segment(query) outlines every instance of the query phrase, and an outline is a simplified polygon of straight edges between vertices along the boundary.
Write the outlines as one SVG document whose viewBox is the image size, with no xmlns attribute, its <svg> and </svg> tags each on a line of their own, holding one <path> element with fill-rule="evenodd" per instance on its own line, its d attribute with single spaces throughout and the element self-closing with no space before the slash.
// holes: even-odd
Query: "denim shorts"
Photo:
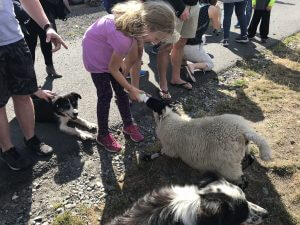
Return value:
<svg viewBox="0 0 300 225">
<path fill-rule="evenodd" d="M 0 46 L 0 108 L 6 105 L 10 97 L 14 95 L 29 95 L 34 93 L 38 90 L 36 75 L 34 69 L 33 61 L 31 56 L 30 51 L 24 39 L 11 44 L 3 46 Z"/>
</svg>

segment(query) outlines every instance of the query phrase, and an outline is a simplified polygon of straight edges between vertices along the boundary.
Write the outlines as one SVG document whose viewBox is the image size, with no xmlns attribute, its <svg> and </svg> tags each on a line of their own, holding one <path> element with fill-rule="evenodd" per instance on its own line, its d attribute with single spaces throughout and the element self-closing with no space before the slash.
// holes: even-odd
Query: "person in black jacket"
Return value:
<svg viewBox="0 0 300 225">
<path fill-rule="evenodd" d="M 35 60 L 35 51 L 37 44 L 37 40 L 39 36 L 40 41 L 41 49 L 44 59 L 48 76 L 52 76 L 54 78 L 58 78 L 62 77 L 61 75 L 57 73 L 54 67 L 53 62 L 52 48 L 52 44 L 48 42 L 46 42 L 46 36 L 45 32 L 34 20 L 30 19 L 28 23 L 24 24 L 26 29 L 28 31 L 24 33 L 24 37 L 30 50 L 33 60 L 34 62 Z M 55 8 L 46 0 L 40 0 L 40 2 L 50 22 L 52 27 L 57 31 L 56 27 L 55 18 Z"/>
<path fill-rule="evenodd" d="M 194 38 L 195 36 L 198 22 L 199 10 L 198 0 L 167 0 L 173 7 L 175 11 L 177 17 L 176 26 L 176 31 L 171 39 L 166 40 L 160 47 L 157 57 L 158 67 L 159 74 L 160 80 L 159 79 L 160 87 L 159 94 L 162 99 L 169 100 L 171 96 L 168 90 L 168 86 L 166 76 L 169 60 L 169 55 L 171 52 L 172 75 L 171 82 L 170 80 L 171 85 L 183 88 L 188 90 L 192 90 L 192 85 L 189 83 L 181 79 L 180 74 L 180 70 L 182 62 L 183 56 L 183 50 L 188 38 Z"/>
</svg>

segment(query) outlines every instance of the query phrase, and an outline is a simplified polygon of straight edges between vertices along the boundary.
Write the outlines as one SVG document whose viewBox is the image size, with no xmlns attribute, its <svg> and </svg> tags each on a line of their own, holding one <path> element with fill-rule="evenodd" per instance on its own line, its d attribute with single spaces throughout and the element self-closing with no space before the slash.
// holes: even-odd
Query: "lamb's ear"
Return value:
<svg viewBox="0 0 300 225">
<path fill-rule="evenodd" d="M 81 95 L 75 92 L 71 92 L 71 95 L 78 100 L 79 99 L 81 99 Z"/>
</svg>

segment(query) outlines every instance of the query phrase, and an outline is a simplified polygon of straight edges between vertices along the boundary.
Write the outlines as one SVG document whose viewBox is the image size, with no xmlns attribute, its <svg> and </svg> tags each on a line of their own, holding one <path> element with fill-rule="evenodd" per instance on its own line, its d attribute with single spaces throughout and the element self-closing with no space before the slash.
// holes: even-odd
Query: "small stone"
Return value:
<svg viewBox="0 0 300 225">
<path fill-rule="evenodd" d="M 38 216 L 33 219 L 35 222 L 41 222 L 42 221 L 42 217 L 40 216 Z"/>
<path fill-rule="evenodd" d="M 58 213 L 62 213 L 63 212 L 63 208 L 59 208 L 55 211 Z"/>
<path fill-rule="evenodd" d="M 291 145 L 294 145 L 296 142 L 292 140 L 291 142 L 290 140 Z"/>
<path fill-rule="evenodd" d="M 64 206 L 66 207 L 64 208 L 69 209 L 73 208 L 77 205 L 71 203 Z"/>
<path fill-rule="evenodd" d="M 12 197 L 12 199 L 13 201 L 17 199 L 18 198 L 20 197 L 16 195 L 18 194 L 16 193 L 14 193 Z"/>
</svg>

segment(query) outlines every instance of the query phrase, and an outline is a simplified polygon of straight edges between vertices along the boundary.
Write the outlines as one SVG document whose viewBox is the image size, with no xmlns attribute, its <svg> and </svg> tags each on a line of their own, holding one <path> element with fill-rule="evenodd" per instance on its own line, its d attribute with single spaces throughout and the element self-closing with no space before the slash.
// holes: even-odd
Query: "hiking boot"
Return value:
<svg viewBox="0 0 300 225">
<path fill-rule="evenodd" d="M 248 43 L 249 41 L 247 34 L 246 36 L 242 36 L 238 38 L 235 39 L 236 42 L 241 43 Z"/>
<path fill-rule="evenodd" d="M 54 78 L 60 78 L 63 76 L 59 74 L 57 74 L 56 70 L 55 70 L 53 65 L 47 65 L 46 67 L 46 71 L 48 75 L 48 76 L 52 76 Z"/>
<path fill-rule="evenodd" d="M 96 138 L 97 143 L 104 147 L 107 151 L 114 153 L 119 153 L 121 151 L 122 147 L 118 142 L 113 136 L 112 134 L 107 134 L 109 135 L 102 136 L 98 136 L 97 140 Z"/>
<path fill-rule="evenodd" d="M 35 153 L 36 155 L 41 156 L 50 156 L 53 152 L 53 148 L 45 143 L 40 141 L 36 136 L 33 136 L 31 139 L 27 140 L 24 137 L 24 140 L 26 147 Z"/>
<path fill-rule="evenodd" d="M 133 140 L 135 142 L 140 142 L 144 140 L 144 137 L 140 132 L 137 126 L 133 124 L 123 128 L 123 132 L 128 135 L 130 136 L 131 140 Z"/>
<path fill-rule="evenodd" d="M 228 39 L 224 39 L 222 42 L 222 44 L 224 47 L 228 47 L 229 45 L 229 40 Z"/>
<path fill-rule="evenodd" d="M 17 171 L 28 168 L 29 167 L 33 164 L 32 163 L 30 159 L 22 155 L 17 151 L 15 147 L 13 147 L 8 150 L 4 152 L 3 153 L 1 148 L 0 151 L 0 159 L 7 164 L 8 167 L 12 170 Z"/>
</svg>

